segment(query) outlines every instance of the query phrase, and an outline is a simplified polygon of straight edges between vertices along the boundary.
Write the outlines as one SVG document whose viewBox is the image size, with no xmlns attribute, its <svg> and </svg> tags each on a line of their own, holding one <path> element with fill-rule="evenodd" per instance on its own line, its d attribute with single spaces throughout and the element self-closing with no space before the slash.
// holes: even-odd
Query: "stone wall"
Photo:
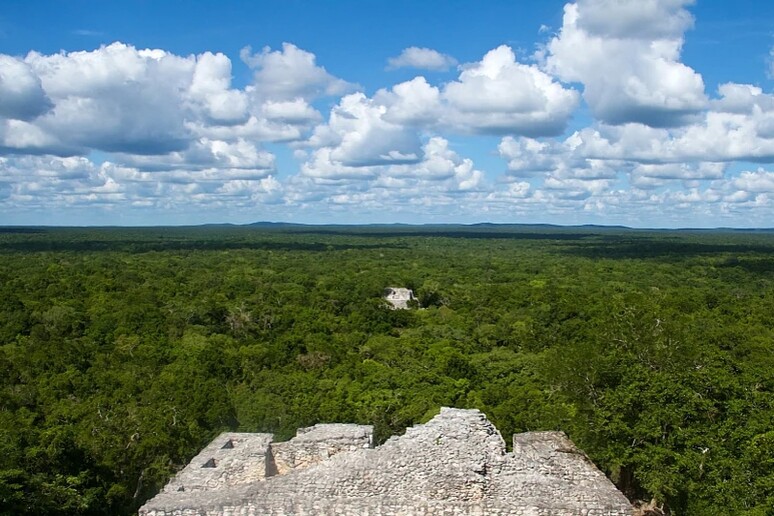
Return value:
<svg viewBox="0 0 774 516">
<path fill-rule="evenodd" d="M 507 453 L 502 436 L 480 411 L 472 410 L 442 409 L 441 413 L 426 424 L 411 428 L 402 436 L 394 437 L 378 448 L 359 448 L 341 453 L 303 469 L 292 469 L 286 474 L 267 478 L 263 481 L 209 492 L 162 492 L 140 510 L 140 516 L 231 516 L 297 514 L 366 515 L 485 514 L 489 515 L 548 516 L 617 516 L 632 515 L 633 510 L 627 500 L 565 435 L 554 431 L 514 435 L 514 453 Z"/>
<path fill-rule="evenodd" d="M 363 448 L 370 448 L 372 444 L 373 426 L 342 424 L 319 424 L 309 428 L 299 429 L 296 436 L 290 441 L 272 444 L 271 449 L 277 473 L 281 475 L 295 469 L 303 469 L 343 452 L 354 451 Z"/>
<path fill-rule="evenodd" d="M 166 485 L 162 492 L 168 493 L 206 491 L 215 490 L 242 484 L 248 484 L 263 480 L 267 475 L 267 468 L 270 475 L 272 466 L 268 459 L 272 434 L 234 433 L 223 433 L 215 439 Z"/>
</svg>

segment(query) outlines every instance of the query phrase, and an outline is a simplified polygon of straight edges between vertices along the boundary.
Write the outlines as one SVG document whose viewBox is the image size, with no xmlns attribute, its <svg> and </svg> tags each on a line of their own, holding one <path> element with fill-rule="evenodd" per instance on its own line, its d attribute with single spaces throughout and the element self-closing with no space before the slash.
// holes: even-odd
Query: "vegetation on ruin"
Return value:
<svg viewBox="0 0 774 516">
<path fill-rule="evenodd" d="M 763 515 L 774 506 L 774 232 L 652 232 L 611 229 L 481 225 L 473 227 L 322 227 L 282 226 L 127 229 L 7 228 L 0 230 L 0 510 L 2 514 L 130 515 L 210 440 L 223 430 L 271 432 L 286 439 L 298 428 L 320 422 L 374 423 L 380 441 L 434 415 L 440 405 L 482 409 L 505 435 L 528 430 L 564 430 L 630 498 L 665 502 L 674 514 Z M 406 286 L 416 291 L 423 310 L 390 311 L 380 297 L 385 286 Z"/>
</svg>

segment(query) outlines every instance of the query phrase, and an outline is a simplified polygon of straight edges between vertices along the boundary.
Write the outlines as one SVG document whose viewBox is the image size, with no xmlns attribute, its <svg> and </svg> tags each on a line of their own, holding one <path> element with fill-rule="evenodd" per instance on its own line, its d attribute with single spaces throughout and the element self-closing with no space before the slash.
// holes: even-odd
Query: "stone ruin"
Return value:
<svg viewBox="0 0 774 516">
<path fill-rule="evenodd" d="M 409 301 L 417 301 L 412 289 L 395 287 L 389 287 L 384 289 L 384 299 L 391 305 L 392 309 L 409 309 Z"/>
<path fill-rule="evenodd" d="M 509 453 L 499 432 L 480 411 L 444 408 L 430 422 L 407 429 L 405 435 L 392 437 L 380 447 L 372 448 L 372 427 L 355 425 L 319 425 L 299 431 L 296 437 L 285 443 L 272 443 L 270 434 L 225 433 L 214 440 L 155 497 L 141 508 L 138 516 L 344 515 L 348 516 L 399 515 L 630 516 L 635 512 L 629 502 L 572 442 L 562 432 L 531 432 L 513 435 L 513 452 Z"/>
</svg>

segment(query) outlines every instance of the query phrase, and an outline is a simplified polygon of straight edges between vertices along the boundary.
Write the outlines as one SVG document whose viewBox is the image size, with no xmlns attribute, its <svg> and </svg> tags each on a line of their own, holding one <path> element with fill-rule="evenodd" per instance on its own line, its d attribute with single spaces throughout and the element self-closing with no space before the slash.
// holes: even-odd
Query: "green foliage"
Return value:
<svg viewBox="0 0 774 516">
<path fill-rule="evenodd" d="M 526 430 L 563 429 L 632 498 L 665 502 L 674 514 L 766 514 L 774 504 L 774 282 L 774 236 L 767 233 L 647 232 L 486 226 L 431 228 L 273 228 L 227 227 L 136 229 L 17 229 L 0 233 L 0 514 L 130 515 L 216 434 L 225 430 L 273 432 L 279 439 L 290 438 L 298 427 L 330 420 L 374 424 L 378 442 L 428 419 L 443 405 L 479 408 L 487 413 L 504 435 Z M 385 286 L 413 287 L 420 305 L 409 311 L 389 310 L 380 296 Z"/>
</svg>

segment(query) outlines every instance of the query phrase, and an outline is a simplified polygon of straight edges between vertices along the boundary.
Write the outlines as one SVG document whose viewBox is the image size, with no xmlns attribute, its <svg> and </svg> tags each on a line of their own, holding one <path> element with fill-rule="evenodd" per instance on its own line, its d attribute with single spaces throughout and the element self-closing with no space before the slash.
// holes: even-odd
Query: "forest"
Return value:
<svg viewBox="0 0 774 516">
<path fill-rule="evenodd" d="M 481 409 L 505 436 L 527 430 L 564 430 L 631 500 L 655 500 L 675 515 L 769 515 L 774 507 L 774 231 L 646 231 L 621 228 L 496 225 L 452 226 L 306 226 L 259 224 L 250 226 L 126 228 L 0 227 L 0 515 L 131 515 L 217 434 L 223 431 L 271 432 L 285 440 L 299 428 L 321 422 L 373 423 L 379 442 L 415 423 L 428 421 L 442 406 Z M 411 287 L 420 303 L 412 310 L 390 310 L 381 296 L 385 287 Z"/>
</svg>

